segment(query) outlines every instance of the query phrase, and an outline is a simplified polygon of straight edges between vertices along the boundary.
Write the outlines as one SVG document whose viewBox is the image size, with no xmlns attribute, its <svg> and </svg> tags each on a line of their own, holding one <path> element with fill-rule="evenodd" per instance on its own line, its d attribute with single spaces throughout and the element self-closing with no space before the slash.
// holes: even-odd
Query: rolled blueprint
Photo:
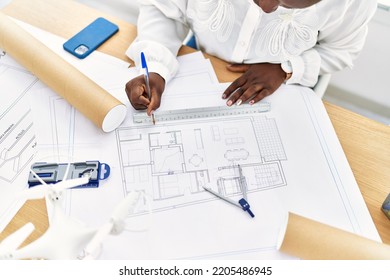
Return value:
<svg viewBox="0 0 390 280">
<path fill-rule="evenodd" d="M 286 227 L 279 246 L 280 251 L 299 258 L 309 260 L 379 260 L 381 259 L 390 260 L 390 246 L 385 244 L 368 239 L 349 232 L 327 225 L 318 222 L 289 212 L 287 226 Z"/>
<path fill-rule="evenodd" d="M 54 91 L 66 100 L 80 112 L 105 132 L 109 132 L 117 128 L 122 122 L 126 115 L 126 106 L 74 67 L 52 51 L 42 43 L 20 27 L 4 14 L 0 12 L 0 48 L 7 52 L 17 61 Z"/>
</svg>

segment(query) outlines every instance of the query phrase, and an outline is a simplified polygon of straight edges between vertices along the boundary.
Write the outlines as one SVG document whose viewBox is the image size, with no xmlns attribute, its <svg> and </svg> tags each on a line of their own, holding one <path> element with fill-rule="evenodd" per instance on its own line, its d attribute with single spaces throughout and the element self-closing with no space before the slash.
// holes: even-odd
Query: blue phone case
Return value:
<svg viewBox="0 0 390 280">
<path fill-rule="evenodd" d="M 63 44 L 63 48 L 75 56 L 81 59 L 85 58 L 119 30 L 118 26 L 107 20 L 103 18 L 99 17 L 94 21 L 86 27 Z"/>
</svg>

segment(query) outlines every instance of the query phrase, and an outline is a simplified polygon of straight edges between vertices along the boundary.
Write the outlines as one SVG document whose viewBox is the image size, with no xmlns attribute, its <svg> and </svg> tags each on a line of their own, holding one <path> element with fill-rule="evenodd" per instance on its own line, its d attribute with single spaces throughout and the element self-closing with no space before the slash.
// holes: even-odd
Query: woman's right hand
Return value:
<svg viewBox="0 0 390 280">
<path fill-rule="evenodd" d="M 143 75 L 138 76 L 128 82 L 125 87 L 126 92 L 129 100 L 132 106 L 137 110 L 142 110 L 147 109 L 147 114 L 150 116 L 154 111 L 160 107 L 161 97 L 163 92 L 165 88 L 165 81 L 158 73 L 150 72 L 149 75 L 149 81 L 151 94 L 150 101 L 146 88 L 145 79 Z"/>
</svg>

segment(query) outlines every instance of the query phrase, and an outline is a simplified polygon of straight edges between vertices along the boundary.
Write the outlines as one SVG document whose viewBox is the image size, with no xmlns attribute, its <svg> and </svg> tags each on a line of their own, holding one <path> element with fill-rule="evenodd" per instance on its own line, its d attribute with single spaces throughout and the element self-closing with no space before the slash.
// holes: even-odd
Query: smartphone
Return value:
<svg viewBox="0 0 390 280">
<path fill-rule="evenodd" d="M 117 25 L 105 19 L 106 18 L 99 17 L 63 44 L 63 48 L 70 53 L 77 57 L 81 59 L 85 58 L 118 31 L 119 29 Z"/>
</svg>

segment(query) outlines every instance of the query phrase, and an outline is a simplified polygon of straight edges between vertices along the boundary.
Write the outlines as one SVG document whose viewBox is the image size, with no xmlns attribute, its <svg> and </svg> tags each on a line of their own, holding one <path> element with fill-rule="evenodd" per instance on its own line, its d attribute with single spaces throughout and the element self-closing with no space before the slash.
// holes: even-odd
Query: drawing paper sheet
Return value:
<svg viewBox="0 0 390 280">
<path fill-rule="evenodd" d="M 46 120 L 45 125 L 36 125 L 38 144 L 53 149 L 53 153 L 60 153 L 68 147 L 75 158 L 98 159 L 111 165 L 111 176 L 96 189 L 70 191 L 67 208 L 69 214 L 92 226 L 100 226 L 109 219 L 111 211 L 128 192 L 134 190 L 143 191 L 148 199 L 140 200 L 136 212 L 127 218 L 127 229 L 122 235 L 109 237 L 104 243 L 101 258 L 110 259 L 250 258 L 291 258 L 275 250 L 281 222 L 288 211 L 376 240 L 380 239 L 321 100 L 309 89 L 296 86 L 282 86 L 277 92 L 265 99 L 272 107 L 270 112 L 244 117 L 229 117 L 158 124 L 154 126 L 135 126 L 131 119 L 131 107 L 124 124 L 113 133 L 103 134 L 87 122 L 68 105 L 44 87 L 34 91 L 33 113 L 38 112 L 39 120 Z M 162 109 L 223 105 L 224 101 L 220 97 L 226 85 L 207 84 L 196 87 L 197 81 L 195 77 L 190 83 L 167 91 L 162 102 Z M 256 216 L 253 220 L 247 213 L 203 191 L 204 184 L 233 199 L 239 199 L 245 186 L 248 190 L 248 200 Z M 117 89 L 117 98 L 122 101 L 127 98 L 120 89 L 131 75 L 119 66 L 112 63 L 115 76 L 105 75 L 98 83 L 104 88 Z M 106 65 L 102 62 L 98 71 L 92 72 L 104 73 Z M 242 168 L 242 177 L 237 170 L 238 163 Z M 83 71 L 87 73 L 92 70 L 87 66 Z"/>
<path fill-rule="evenodd" d="M 292 211 L 308 217 L 376 240 L 380 240 L 334 132 L 321 101 L 310 90 L 299 87 L 287 86 L 265 100 L 271 103 L 272 108 L 270 112 L 244 118 L 223 118 L 158 124 L 154 126 L 123 126 L 114 133 L 98 140 L 106 149 L 77 149 L 83 146 L 84 134 L 76 129 L 73 135 L 74 150 L 77 155 L 94 156 L 113 165 L 112 175 L 99 189 L 82 191 L 72 190 L 68 207 L 70 214 L 97 227 L 109 218 L 110 210 L 131 190 L 145 191 L 151 203 L 140 201 L 137 212 L 127 220 L 129 230 L 119 236 L 109 237 L 105 243 L 102 258 L 116 259 L 237 258 L 289 258 L 275 250 L 280 227 L 286 211 Z M 203 191 L 201 186 L 206 185 L 237 200 L 241 197 L 240 179 L 236 167 L 237 163 L 241 165 L 248 191 L 248 200 L 256 216 L 253 220 L 243 211 Z M 211 95 L 220 95 L 222 91 L 216 89 Z M 149 206 L 154 214 L 147 214 Z"/>
<path fill-rule="evenodd" d="M 37 82 L 37 78 L 32 75 L 17 63 L 7 54 L 0 50 L 0 156 L 0 233 L 20 208 L 25 201 L 16 197 L 16 194 L 27 187 L 28 169 L 33 156 L 36 143 L 33 126 L 32 117 L 28 95 L 30 90 L 34 87 Z"/>
<path fill-rule="evenodd" d="M 131 127 L 121 127 L 116 131 L 126 190 L 140 189 L 151 195 L 153 214 L 149 230 L 144 233 L 127 233 L 109 240 L 105 248 L 121 248 L 115 251 L 105 250 L 102 258 L 236 258 L 238 252 L 241 258 L 285 258 L 276 251 L 276 240 L 281 222 L 287 210 L 374 239 L 379 238 L 344 155 L 338 142 L 321 100 L 311 90 L 287 85 L 266 100 L 272 104 L 271 112 L 245 118 L 224 118 L 179 122 L 139 128 Z M 256 216 L 253 220 L 245 213 L 203 191 L 202 185 L 211 186 L 214 190 L 237 200 L 241 197 L 239 177 L 235 168 L 237 164 L 241 165 L 248 192 L 248 200 Z M 140 212 L 129 221 L 141 223 L 147 218 L 146 205 L 140 205 Z"/>
</svg>

